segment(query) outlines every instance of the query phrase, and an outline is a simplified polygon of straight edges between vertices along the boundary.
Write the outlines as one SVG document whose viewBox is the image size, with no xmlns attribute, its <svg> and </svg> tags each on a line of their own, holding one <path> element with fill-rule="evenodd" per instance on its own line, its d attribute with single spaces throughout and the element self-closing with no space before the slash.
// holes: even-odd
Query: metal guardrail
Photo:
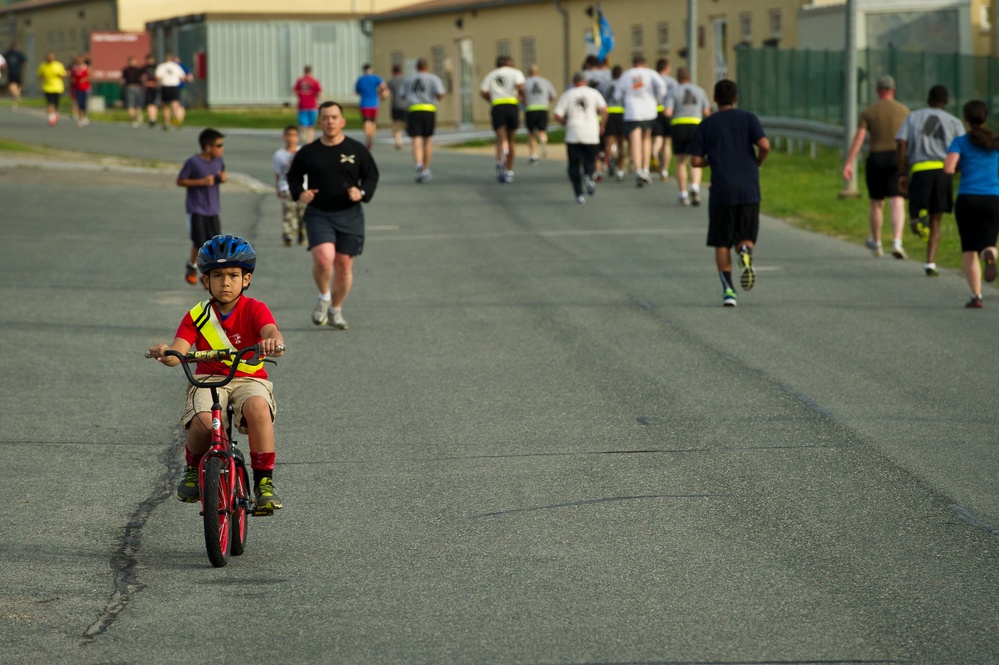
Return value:
<svg viewBox="0 0 999 665">
<path fill-rule="evenodd" d="M 815 121 L 768 116 L 760 116 L 760 120 L 768 136 L 779 137 L 796 141 L 804 141 L 830 147 L 839 148 L 843 147 L 846 137 L 843 127 Z"/>
</svg>

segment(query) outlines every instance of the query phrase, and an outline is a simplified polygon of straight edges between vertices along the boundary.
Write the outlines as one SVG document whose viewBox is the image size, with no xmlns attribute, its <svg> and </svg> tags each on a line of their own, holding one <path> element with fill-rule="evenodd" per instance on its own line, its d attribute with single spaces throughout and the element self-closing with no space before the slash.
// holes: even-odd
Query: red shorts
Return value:
<svg viewBox="0 0 999 665">
<path fill-rule="evenodd" d="M 376 120 L 378 110 L 377 106 L 373 108 L 361 108 L 362 119 L 367 121 L 368 120 L 372 121 Z"/>
</svg>

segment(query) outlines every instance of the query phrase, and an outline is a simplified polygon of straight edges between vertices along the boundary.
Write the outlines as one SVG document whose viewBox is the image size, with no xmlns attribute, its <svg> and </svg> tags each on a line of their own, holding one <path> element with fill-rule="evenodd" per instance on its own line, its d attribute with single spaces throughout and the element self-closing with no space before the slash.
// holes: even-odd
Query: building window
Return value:
<svg viewBox="0 0 999 665">
<path fill-rule="evenodd" d="M 527 69 L 532 65 L 537 63 L 535 39 L 532 37 L 526 37 L 522 39 L 521 44 L 522 55 L 520 64 L 523 69 Z"/>
<path fill-rule="evenodd" d="M 769 14 L 769 18 L 771 38 L 779 40 L 781 37 L 781 10 L 772 10 Z"/>
<path fill-rule="evenodd" d="M 497 43 L 497 56 L 512 56 L 510 41 L 508 40 L 499 40 Z"/>
<path fill-rule="evenodd" d="M 431 61 L 432 72 L 443 80 L 445 76 L 445 52 L 443 46 L 436 46 L 431 49 Z"/>
<path fill-rule="evenodd" d="M 404 68 L 404 53 L 401 51 L 393 51 L 390 56 L 391 60 L 391 64 L 393 67 L 397 66 L 401 69 Z"/>
<path fill-rule="evenodd" d="M 668 22 L 662 22 L 657 25 L 657 33 L 658 51 L 661 53 L 668 53 L 670 50 L 670 41 L 669 26 Z"/>
<path fill-rule="evenodd" d="M 632 49 L 633 53 L 639 54 L 644 50 L 643 37 L 643 25 L 633 25 L 631 29 L 632 39 Z"/>
<path fill-rule="evenodd" d="M 752 15 L 748 13 L 741 14 L 739 19 L 740 23 L 740 41 L 744 44 L 751 44 L 752 40 Z"/>
</svg>

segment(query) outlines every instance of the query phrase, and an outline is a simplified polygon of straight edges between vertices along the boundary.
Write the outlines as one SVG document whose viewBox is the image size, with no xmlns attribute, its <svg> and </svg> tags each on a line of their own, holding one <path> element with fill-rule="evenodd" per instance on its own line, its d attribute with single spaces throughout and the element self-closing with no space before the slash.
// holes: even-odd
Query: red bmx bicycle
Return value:
<svg viewBox="0 0 999 665">
<path fill-rule="evenodd" d="M 212 444 L 199 463 L 199 483 L 206 548 L 209 560 L 215 568 L 227 565 L 230 554 L 236 556 L 244 554 L 247 537 L 247 515 L 271 515 L 272 511 L 257 511 L 250 493 L 250 484 L 243 454 L 231 437 L 232 406 L 228 408 L 225 428 L 217 389 L 231 383 L 241 360 L 253 365 L 262 361 L 277 364 L 259 355 L 259 349 L 257 345 L 238 350 L 215 350 L 191 351 L 185 354 L 169 349 L 163 353 L 178 359 L 189 382 L 196 387 L 210 390 L 212 399 Z M 232 364 L 227 374 L 204 379 L 196 378 L 190 366 L 200 361 L 232 359 Z"/>
</svg>

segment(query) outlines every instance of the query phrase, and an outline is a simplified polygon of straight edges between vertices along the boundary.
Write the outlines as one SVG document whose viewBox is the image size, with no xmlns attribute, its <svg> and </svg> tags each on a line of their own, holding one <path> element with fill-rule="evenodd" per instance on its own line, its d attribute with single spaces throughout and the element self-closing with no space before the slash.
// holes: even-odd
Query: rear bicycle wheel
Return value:
<svg viewBox="0 0 999 665">
<path fill-rule="evenodd" d="M 216 567 L 222 567 L 227 564 L 231 543 L 231 530 L 230 499 L 228 492 L 226 460 L 212 456 L 205 465 L 204 474 L 204 487 L 202 488 L 204 529 L 206 548 L 210 562 Z"/>
<path fill-rule="evenodd" d="M 244 554 L 247 536 L 248 518 L 248 496 L 249 486 L 247 473 L 244 465 L 236 463 L 236 481 L 234 501 L 234 509 L 231 521 L 231 553 L 234 557 Z"/>
</svg>

